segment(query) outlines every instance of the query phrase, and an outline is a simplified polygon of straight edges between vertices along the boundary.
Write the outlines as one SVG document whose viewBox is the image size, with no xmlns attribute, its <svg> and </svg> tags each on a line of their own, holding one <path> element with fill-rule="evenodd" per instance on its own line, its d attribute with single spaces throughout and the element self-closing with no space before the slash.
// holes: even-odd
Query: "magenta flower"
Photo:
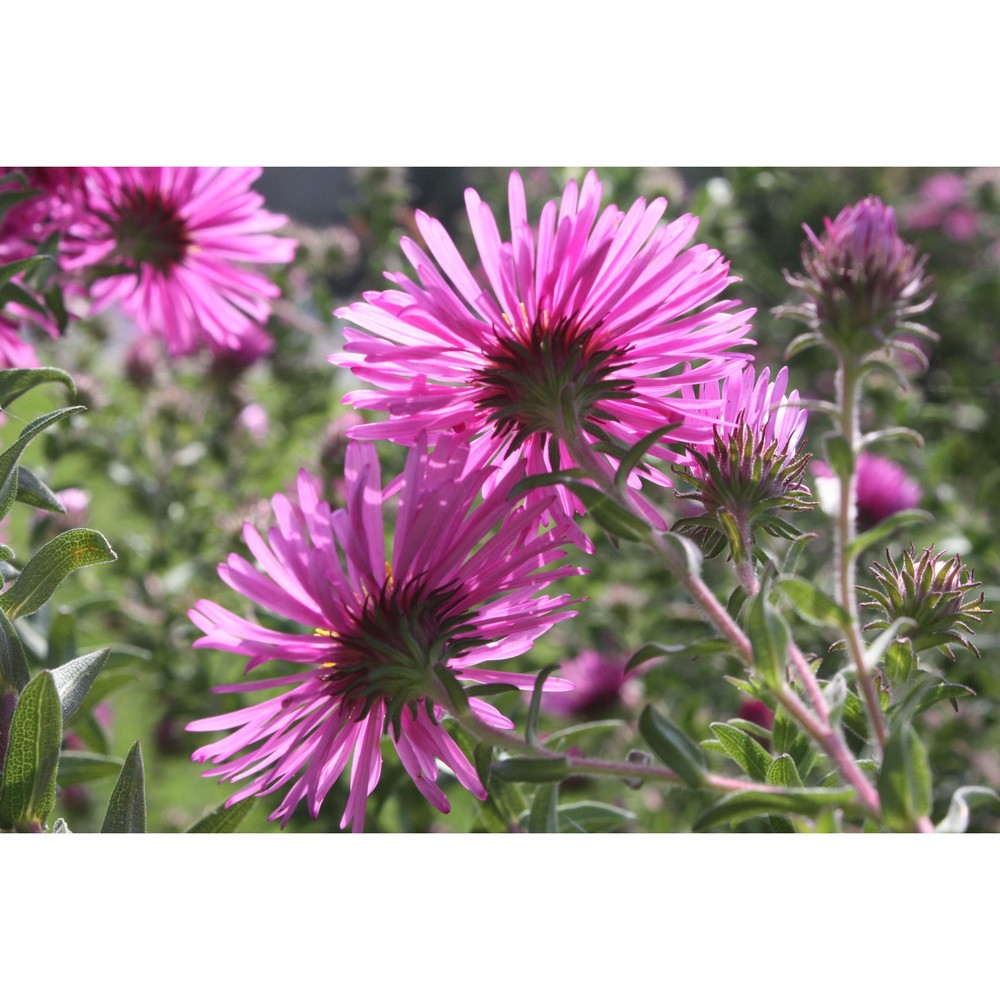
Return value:
<svg viewBox="0 0 1000 1000">
<path fill-rule="evenodd" d="M 560 664 L 559 676 L 572 683 L 574 689 L 567 691 L 555 691 L 544 694 L 542 698 L 542 708 L 550 714 L 567 717 L 572 716 L 586 716 L 603 711 L 617 702 L 626 681 L 625 669 L 628 657 L 620 655 L 606 655 L 591 648 Z"/>
<path fill-rule="evenodd" d="M 916 507 L 921 498 L 921 488 L 900 465 L 884 457 L 869 453 L 862 453 L 857 460 L 856 481 L 857 522 L 860 530 L 867 530 L 898 511 Z M 817 480 L 817 488 L 821 504 L 830 512 L 835 514 L 839 499 L 839 489 L 835 484 L 836 477 L 831 468 L 822 461 L 815 461 L 810 468 Z"/>
<path fill-rule="evenodd" d="M 627 213 L 612 205 L 601 210 L 602 187 L 592 171 L 579 187 L 571 180 L 560 201 L 545 205 L 536 232 L 528 223 L 522 179 L 513 171 L 509 183 L 511 241 L 502 241 L 493 213 L 472 189 L 466 192 L 467 209 L 481 264 L 481 276 L 474 276 L 440 222 L 418 212 L 415 221 L 431 255 L 405 237 L 400 245 L 416 272 L 416 281 L 402 273 L 390 275 L 399 290 L 367 293 L 363 301 L 336 312 L 346 322 L 344 351 L 329 358 L 377 388 L 350 392 L 344 400 L 355 407 L 387 411 L 387 419 L 353 429 L 355 438 L 412 444 L 422 432 L 433 442 L 442 433 L 457 432 L 471 440 L 474 461 L 512 460 L 524 453 L 528 475 L 576 465 L 573 449 L 610 441 L 627 448 L 666 423 L 681 423 L 671 441 L 711 442 L 712 422 L 682 396 L 682 387 L 716 380 L 742 368 L 749 356 L 732 351 L 748 343 L 750 310 L 732 313 L 733 300 L 712 301 L 734 280 L 719 252 L 702 245 L 687 247 L 698 221 L 688 215 L 661 227 L 666 200 L 637 201 Z M 663 443 L 650 450 L 655 458 L 685 462 Z M 645 476 L 669 486 L 664 475 L 644 468 Z M 580 508 L 563 495 L 564 514 Z"/>
<path fill-rule="evenodd" d="M 514 506 L 504 497 L 524 473 L 523 463 L 511 470 L 493 496 L 473 507 L 488 471 L 469 465 L 468 446 L 445 438 L 430 455 L 423 439 L 410 452 L 402 478 L 382 493 L 375 447 L 353 443 L 348 450 L 345 473 L 347 508 L 333 511 L 319 497 L 316 481 L 304 472 L 299 475 L 297 502 L 279 494 L 272 500 L 276 522 L 266 542 L 247 524 L 243 535 L 260 568 L 234 554 L 218 569 L 228 586 L 277 615 L 305 625 L 307 633 L 290 633 L 259 625 L 204 599 L 196 604 L 190 618 L 206 634 L 194 644 L 248 656 L 247 670 L 274 659 L 308 666 L 302 673 L 217 688 L 224 692 L 292 688 L 280 697 L 188 725 L 190 731 L 235 730 L 229 735 L 195 753 L 194 760 L 222 762 L 205 774 L 229 780 L 250 779 L 226 804 L 292 784 L 272 818 L 285 822 L 304 798 L 313 817 L 352 756 L 350 791 L 341 826 L 362 830 L 367 799 L 380 778 L 382 736 L 388 733 L 402 764 L 423 795 L 440 811 L 448 812 L 449 802 L 437 783 L 439 760 L 479 799 L 487 795 L 475 771 L 443 725 L 441 670 L 464 682 L 506 682 L 526 690 L 534 685 L 534 677 L 478 667 L 479 663 L 520 655 L 551 625 L 574 614 L 568 596 L 540 596 L 543 586 L 578 570 L 553 564 L 563 555 L 559 534 L 537 531 L 541 512 L 533 506 Z M 399 499 L 392 559 L 385 559 L 383 498 L 397 492 Z M 488 704 L 472 696 L 468 707 L 482 722 L 500 729 L 512 724 Z"/>
<path fill-rule="evenodd" d="M 296 242 L 269 234 L 286 220 L 262 209 L 263 199 L 249 187 L 261 171 L 257 168 L 138 167 L 88 169 L 85 181 L 86 209 L 68 231 L 66 267 L 123 268 L 126 272 L 98 278 L 91 287 L 94 313 L 116 302 L 134 319 L 144 333 L 162 336 L 173 355 L 191 354 L 204 344 L 215 353 L 240 352 L 246 340 L 260 340 L 271 302 L 280 292 L 264 275 L 246 265 L 268 265 L 291 260 Z"/>
<path fill-rule="evenodd" d="M 979 227 L 979 218 L 975 209 L 967 203 L 967 182 L 963 176 L 947 172 L 933 175 L 922 184 L 918 203 L 907 212 L 906 223 L 912 229 L 925 229 L 940 228 L 949 239 L 958 242 L 966 242 L 974 237 Z"/>
<path fill-rule="evenodd" d="M 872 195 L 855 204 L 844 208 L 833 221 L 825 219 L 825 230 L 819 237 L 804 225 L 808 240 L 802 247 L 803 275 L 785 277 L 792 286 L 804 292 L 805 300 L 800 306 L 779 308 L 778 313 L 800 317 L 844 350 L 860 354 L 885 345 L 898 333 L 906 331 L 933 340 L 937 336 L 910 318 L 930 307 L 932 297 L 922 297 L 929 286 L 924 272 L 925 258 L 918 259 L 916 248 L 898 236 L 894 211 Z"/>
</svg>

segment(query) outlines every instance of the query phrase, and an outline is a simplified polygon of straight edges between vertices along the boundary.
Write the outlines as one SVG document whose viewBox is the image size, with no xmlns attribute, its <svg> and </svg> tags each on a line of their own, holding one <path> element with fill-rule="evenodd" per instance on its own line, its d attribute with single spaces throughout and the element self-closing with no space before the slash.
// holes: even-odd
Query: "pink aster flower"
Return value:
<svg viewBox="0 0 1000 1000">
<path fill-rule="evenodd" d="M 416 272 L 416 281 L 402 273 L 389 275 L 399 289 L 365 294 L 363 301 L 336 312 L 346 322 L 344 351 L 329 358 L 377 388 L 350 392 L 344 400 L 355 407 L 387 411 L 387 419 L 353 429 L 353 437 L 411 443 L 423 432 L 433 441 L 443 433 L 458 432 L 471 439 L 474 462 L 511 461 L 524 454 L 529 475 L 577 465 L 573 452 L 606 441 L 627 448 L 665 424 L 680 423 L 671 441 L 711 442 L 712 421 L 682 395 L 682 387 L 716 380 L 742 368 L 749 356 L 732 351 L 748 343 L 750 311 L 730 312 L 737 302 L 715 299 L 733 280 L 722 254 L 704 245 L 688 246 L 698 224 L 690 215 L 661 226 L 666 200 L 638 201 L 625 213 L 612 204 L 601 210 L 602 186 L 591 171 L 579 187 L 571 180 L 560 201 L 545 205 L 536 230 L 528 222 L 522 178 L 514 171 L 509 180 L 510 241 L 503 241 L 492 211 L 471 188 L 465 199 L 481 267 L 474 275 L 440 222 L 418 212 L 415 221 L 430 254 L 405 237 L 400 246 Z M 661 443 L 649 451 L 654 458 L 687 461 Z M 570 496 L 561 495 L 564 515 L 580 509 Z M 646 477 L 669 486 L 666 476 L 643 467 Z"/>
<path fill-rule="evenodd" d="M 979 227 L 979 217 L 974 208 L 967 203 L 967 180 L 956 173 L 945 172 L 931 176 L 921 186 L 919 200 L 906 214 L 906 223 L 912 229 L 925 229 L 940 228 L 949 239 L 958 242 L 966 242 L 974 237 Z"/>
<path fill-rule="evenodd" d="M 860 530 L 867 530 L 898 511 L 915 507 L 920 502 L 921 492 L 919 484 L 911 478 L 901 466 L 885 457 L 869 453 L 863 453 L 858 457 L 856 478 L 857 484 L 857 520 Z M 822 506 L 835 515 L 839 502 L 839 489 L 834 472 L 823 461 L 814 461 L 811 469 L 817 481 L 817 489 Z"/>
<path fill-rule="evenodd" d="M 526 690 L 534 685 L 534 677 L 479 667 L 481 663 L 519 655 L 554 623 L 572 615 L 568 596 L 540 596 L 543 586 L 577 570 L 553 565 L 563 554 L 556 532 L 538 533 L 540 510 L 504 499 L 523 472 L 523 463 L 511 470 L 493 496 L 474 506 L 488 471 L 469 465 L 468 446 L 445 439 L 429 454 L 424 439 L 411 451 L 402 478 L 382 493 L 374 446 L 351 444 L 345 466 L 347 508 L 333 511 L 319 497 L 316 480 L 300 473 L 296 499 L 274 496 L 275 525 L 266 541 L 248 524 L 243 535 L 258 567 L 233 554 L 218 571 L 230 587 L 277 615 L 305 625 L 306 633 L 280 631 L 246 620 L 208 600 L 198 602 L 190 618 L 206 634 L 194 644 L 248 656 L 247 670 L 274 659 L 307 666 L 301 673 L 217 688 L 221 692 L 292 688 L 276 698 L 187 726 L 193 731 L 234 730 L 231 734 L 194 753 L 195 760 L 221 762 L 205 774 L 229 780 L 250 779 L 226 804 L 292 784 L 272 818 L 286 822 L 303 798 L 315 819 L 325 797 L 351 758 L 350 791 L 341 826 L 362 829 L 367 799 L 380 778 L 383 736 L 388 734 L 405 769 L 427 800 L 444 813 L 450 804 L 437 783 L 439 760 L 479 799 L 487 795 L 475 771 L 443 725 L 441 670 L 462 682 L 506 682 Z M 392 560 L 386 558 L 383 515 L 384 497 L 399 492 Z M 503 729 L 513 725 L 491 706 L 472 695 L 468 707 L 483 723 Z"/>
<path fill-rule="evenodd" d="M 269 235 L 286 220 L 263 209 L 263 198 L 249 187 L 260 174 L 260 168 L 139 167 L 135 168 L 94 168 L 86 174 L 86 210 L 69 229 L 66 267 L 122 268 L 126 272 L 98 278 L 91 287 L 94 313 L 116 302 L 134 319 L 144 333 L 162 336 L 173 355 L 191 354 L 203 344 L 216 353 L 240 352 L 246 340 L 259 340 L 278 288 L 253 266 L 287 262 L 294 255 L 295 241 Z"/>
</svg>

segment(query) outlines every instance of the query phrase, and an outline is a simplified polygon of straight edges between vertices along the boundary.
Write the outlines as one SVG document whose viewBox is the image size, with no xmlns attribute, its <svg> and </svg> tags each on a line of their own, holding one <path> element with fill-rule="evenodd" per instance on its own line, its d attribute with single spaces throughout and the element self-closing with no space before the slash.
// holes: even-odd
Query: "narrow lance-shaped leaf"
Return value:
<svg viewBox="0 0 1000 1000">
<path fill-rule="evenodd" d="M 748 618 L 748 632 L 752 647 L 756 669 L 765 683 L 772 687 L 777 687 L 782 683 L 785 667 L 789 633 L 788 627 L 782 618 L 771 606 L 767 598 L 766 592 L 762 590 L 753 601 Z"/>
<path fill-rule="evenodd" d="M 236 831 L 256 805 L 256 798 L 250 797 L 235 804 L 230 808 L 221 805 L 187 829 L 185 833 L 231 833 Z"/>
<path fill-rule="evenodd" d="M 706 762 L 701 748 L 673 723 L 650 706 L 646 706 L 640 717 L 639 724 L 640 733 L 659 759 L 671 769 L 690 786 L 699 787 L 704 783 L 706 772 Z"/>
<path fill-rule="evenodd" d="M 528 816 L 527 829 L 529 833 L 553 833 L 558 832 L 558 816 L 557 812 L 559 788 L 558 783 L 547 783 L 539 785 L 534 794 Z"/>
<path fill-rule="evenodd" d="M 884 818 L 891 829 L 906 832 L 914 830 L 917 820 L 928 817 L 931 806 L 932 789 L 929 762 L 927 751 L 908 722 L 904 721 L 892 735 L 886 745 L 882 766 L 878 779 L 878 789 L 881 799 Z"/>
<path fill-rule="evenodd" d="M 44 261 L 52 259 L 47 255 L 35 255 L 28 257 L 12 261 L 4 265 L 0 265 L 0 286 L 19 274 L 25 273 Z"/>
<path fill-rule="evenodd" d="M 0 608 L 0 696 L 6 690 L 20 692 L 28 683 L 30 678 L 27 660 L 19 636 L 8 618 Z M 0 766 L 2 766 L 2 758 L 0 758 Z"/>
<path fill-rule="evenodd" d="M 56 494 L 33 473 L 23 465 L 19 465 L 15 501 L 40 509 L 56 513 L 65 513 L 65 508 Z"/>
<path fill-rule="evenodd" d="M 146 810 L 144 790 L 144 771 L 140 745 L 137 740 L 130 749 L 110 798 L 101 833 L 144 833 L 146 826 Z"/>
<path fill-rule="evenodd" d="M 696 819 L 693 828 L 694 832 L 700 832 L 725 823 L 736 823 L 759 815 L 787 813 L 808 816 L 814 816 L 826 809 L 850 806 L 855 800 L 854 790 L 809 788 L 805 789 L 788 789 L 779 793 L 768 793 L 756 791 L 739 791 L 728 795 L 711 806 Z"/>
<path fill-rule="evenodd" d="M 775 581 L 775 586 L 789 598 L 796 611 L 804 620 L 817 625 L 828 625 L 844 629 L 850 626 L 850 613 L 809 581 L 797 576 L 785 576 Z"/>
<path fill-rule="evenodd" d="M 53 670 L 52 674 L 59 696 L 62 708 L 63 722 L 67 722 L 81 706 L 96 677 L 104 666 L 110 653 L 110 646 L 103 649 L 81 656 Z"/>
<path fill-rule="evenodd" d="M 24 568 L 16 581 L 0 597 L 0 607 L 11 619 L 33 613 L 47 601 L 56 588 L 71 572 L 86 566 L 114 562 L 117 558 L 104 536 L 91 529 L 73 529 L 58 536 L 40 549 Z"/>
<path fill-rule="evenodd" d="M 28 369 L 12 369 L 0 370 L 0 408 L 6 409 L 10 404 L 24 393 L 41 384 L 53 382 L 61 382 L 75 395 L 76 389 L 73 381 L 69 374 L 60 369 L 48 367 Z"/>
<path fill-rule="evenodd" d="M 568 760 L 563 757 L 532 758 L 528 757 L 511 757 L 494 762 L 492 766 L 492 773 L 503 780 L 508 781 L 539 782 L 559 782 L 569 775 Z"/>
<path fill-rule="evenodd" d="M 58 783 L 63 788 L 74 785 L 118 775 L 123 764 L 122 759 L 112 756 L 84 751 L 63 750 L 59 756 Z"/>
<path fill-rule="evenodd" d="M 40 830 L 54 805 L 56 793 L 56 777 L 62 733 L 61 709 L 53 678 L 46 670 L 36 676 L 22 691 L 13 716 L 0 796 L 0 829 Z"/>
<path fill-rule="evenodd" d="M 755 781 L 765 782 L 772 763 L 771 756 L 754 737 L 743 731 L 725 723 L 711 723 L 710 728 L 718 740 L 724 752 L 732 759 Z"/>
</svg>

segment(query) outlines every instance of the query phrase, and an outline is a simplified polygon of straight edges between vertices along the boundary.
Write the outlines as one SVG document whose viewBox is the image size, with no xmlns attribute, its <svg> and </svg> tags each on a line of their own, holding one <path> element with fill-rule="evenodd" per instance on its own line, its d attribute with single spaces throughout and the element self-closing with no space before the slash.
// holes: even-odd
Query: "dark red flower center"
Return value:
<svg viewBox="0 0 1000 1000">
<path fill-rule="evenodd" d="M 136 266 L 146 264 L 166 274 L 184 260 L 191 243 L 186 223 L 176 205 L 172 204 L 159 193 L 127 188 L 116 206 L 116 213 L 111 222 L 113 234 L 116 240 L 118 254 L 129 264 Z"/>
<path fill-rule="evenodd" d="M 563 320 L 552 326 L 544 318 L 535 321 L 527 335 L 513 328 L 497 332 L 494 349 L 485 355 L 485 365 L 472 381 L 481 389 L 476 405 L 494 426 L 494 436 L 508 440 L 508 453 L 518 448 L 532 435 L 564 439 L 583 428 L 601 437 L 599 429 L 602 422 L 613 419 L 601 406 L 607 400 L 632 398 L 633 382 L 614 376 L 626 364 L 624 350 L 602 346 L 602 339 L 594 329 L 582 329 L 573 319 Z"/>
</svg>

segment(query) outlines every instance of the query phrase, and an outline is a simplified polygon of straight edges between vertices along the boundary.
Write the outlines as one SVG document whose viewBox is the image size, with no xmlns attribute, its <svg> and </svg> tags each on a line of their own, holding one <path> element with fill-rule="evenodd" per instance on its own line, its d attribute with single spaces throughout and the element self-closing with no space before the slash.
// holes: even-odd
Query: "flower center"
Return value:
<svg viewBox="0 0 1000 1000">
<path fill-rule="evenodd" d="M 183 261 L 190 245 L 186 224 L 174 206 L 165 201 L 158 193 L 131 189 L 124 192 L 112 223 L 113 234 L 117 242 L 118 253 L 133 265 L 147 264 L 164 273 Z"/>
<path fill-rule="evenodd" d="M 404 707 L 431 693 L 435 686 L 434 670 L 447 665 L 450 659 L 482 641 L 462 637 L 463 627 L 473 613 L 456 611 L 453 606 L 460 587 L 457 583 L 429 591 L 421 579 L 411 579 L 397 586 L 390 575 L 379 592 L 367 596 L 348 629 L 330 635 L 333 642 L 333 661 L 324 665 L 332 669 L 327 678 L 341 700 L 356 703 L 357 717 L 363 719 L 375 702 L 381 700 L 387 704 L 387 721 L 397 728 Z"/>
<path fill-rule="evenodd" d="M 494 436 L 508 439 L 508 453 L 520 447 L 531 435 L 540 435 L 545 442 L 550 435 L 562 440 L 582 429 L 599 433 L 600 422 L 613 419 L 601 406 L 606 400 L 631 398 L 633 382 L 613 376 L 625 365 L 624 351 L 617 349 L 602 349 L 595 330 L 581 329 L 571 318 L 550 326 L 544 311 L 526 335 L 513 327 L 508 331 L 498 332 L 493 350 L 485 355 L 485 365 L 473 381 L 482 390 L 475 404 L 494 425 Z"/>
</svg>

